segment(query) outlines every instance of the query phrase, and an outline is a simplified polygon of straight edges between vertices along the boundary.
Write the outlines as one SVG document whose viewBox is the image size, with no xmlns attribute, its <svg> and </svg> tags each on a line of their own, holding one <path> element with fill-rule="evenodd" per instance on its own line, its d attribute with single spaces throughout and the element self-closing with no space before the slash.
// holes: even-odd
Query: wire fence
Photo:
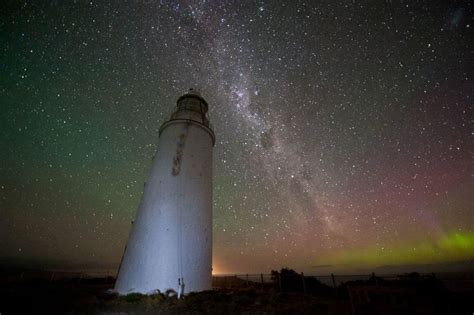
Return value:
<svg viewBox="0 0 474 315">
<path fill-rule="evenodd" d="M 250 274 L 216 275 L 212 275 L 212 285 L 213 289 L 240 289 L 244 288 L 265 289 L 272 288 L 276 290 L 283 291 L 289 287 L 305 293 L 308 288 L 314 287 L 315 279 L 319 283 L 323 284 L 330 288 L 337 289 L 341 284 L 359 280 L 368 280 L 375 277 L 375 274 L 343 275 L 314 275 L 295 274 L 287 275 L 279 273 L 271 274 Z M 112 287 L 115 282 L 116 271 L 100 270 L 71 271 L 67 270 L 48 270 L 44 271 L 21 271 L 14 273 L 0 274 L 0 283 L 13 283 L 21 281 L 63 282 L 79 284 L 97 284 Z M 474 273 L 443 273 L 436 276 L 445 283 L 448 288 L 474 290 Z M 380 276 L 385 280 L 394 280 L 399 278 L 399 275 L 387 275 L 385 274 Z"/>
<path fill-rule="evenodd" d="M 295 275 L 283 275 L 279 273 L 277 274 L 246 274 L 224 275 L 213 275 L 213 283 L 216 287 L 237 285 L 238 286 L 249 286 L 257 284 L 276 283 L 280 283 L 286 280 L 293 280 L 296 278 L 300 278 L 302 282 L 303 280 L 309 278 L 315 279 L 324 284 L 330 286 L 335 287 L 345 282 L 359 280 L 367 280 L 375 274 L 347 275 L 336 275 L 332 274 L 328 275 L 320 275 L 316 276 L 310 275 L 309 276 L 302 273 Z M 389 279 L 396 278 L 396 275 L 384 275 L 384 279 Z"/>
<path fill-rule="evenodd" d="M 224 275 L 213 275 L 213 288 L 218 289 L 237 289 L 242 288 L 267 289 L 272 288 L 280 292 L 289 291 L 297 291 L 306 293 L 315 290 L 315 286 L 324 286 L 337 290 L 339 285 L 350 281 L 363 280 L 370 280 L 375 274 L 351 275 L 333 275 L 307 276 L 302 273 L 298 274 L 283 274 L 279 273 L 271 274 L 265 274 L 246 274 Z M 391 279 L 396 278 L 396 275 L 385 275 L 383 279 Z"/>
<path fill-rule="evenodd" d="M 292 281 L 299 278 L 301 282 L 301 285 L 304 289 L 308 278 L 316 279 L 324 284 L 332 287 L 336 287 L 341 283 L 356 280 L 368 280 L 372 275 L 338 275 L 316 276 L 306 276 L 302 273 L 297 275 L 292 275 L 288 276 L 279 274 L 265 274 L 245 274 L 223 275 L 212 275 L 212 285 L 214 289 L 227 288 L 242 288 L 251 287 L 258 288 L 276 284 L 281 288 L 282 284 L 289 280 Z M 115 280 L 115 271 L 76 271 L 54 270 L 47 270 L 45 271 L 24 271 L 15 273 L 11 273 L 7 275 L 0 275 L 0 282 L 30 281 L 30 280 L 54 282 L 63 281 L 74 281 L 77 283 L 92 281 L 114 284 Z"/>
</svg>

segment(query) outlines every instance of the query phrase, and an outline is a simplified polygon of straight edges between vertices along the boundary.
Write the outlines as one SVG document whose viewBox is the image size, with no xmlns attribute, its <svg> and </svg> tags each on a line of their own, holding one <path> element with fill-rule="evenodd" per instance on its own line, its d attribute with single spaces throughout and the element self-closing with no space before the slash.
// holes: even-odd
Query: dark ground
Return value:
<svg viewBox="0 0 474 315">
<path fill-rule="evenodd" d="M 149 296 L 134 294 L 119 297 L 115 295 L 105 293 L 109 285 L 97 284 L 72 284 L 53 282 L 37 282 L 35 283 L 20 283 L 1 288 L 0 307 L 0 314 L 128 314 L 268 314 L 351 314 L 350 301 L 331 298 L 314 297 L 300 293 L 281 293 L 251 289 L 222 289 L 197 293 L 192 293 L 179 300 L 174 295 L 157 294 Z"/>
<path fill-rule="evenodd" d="M 178 300 L 173 292 L 156 294 L 149 296 L 134 294 L 118 296 L 107 291 L 113 287 L 114 278 L 62 279 L 57 281 L 47 277 L 41 279 L 15 278 L 0 278 L 0 314 L 181 314 L 470 314 L 474 314 L 474 292 L 471 287 L 463 287 L 457 292 L 447 287 L 433 275 L 423 276 L 416 274 L 401 275 L 397 280 L 386 280 L 374 276 L 368 280 L 351 281 L 340 285 L 336 290 L 308 277 L 306 281 L 306 295 L 301 290 L 301 277 L 275 278 L 273 282 L 264 283 L 248 282 L 236 277 L 226 279 L 227 285 L 215 290 L 189 294 Z M 462 283 L 472 283 L 470 279 Z M 370 302 L 366 303 L 368 295 Z"/>
</svg>

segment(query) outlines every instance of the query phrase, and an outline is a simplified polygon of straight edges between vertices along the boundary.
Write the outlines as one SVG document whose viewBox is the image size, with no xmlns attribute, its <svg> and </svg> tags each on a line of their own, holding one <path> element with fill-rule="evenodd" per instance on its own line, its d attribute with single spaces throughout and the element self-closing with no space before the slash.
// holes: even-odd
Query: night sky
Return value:
<svg viewBox="0 0 474 315">
<path fill-rule="evenodd" d="M 128 1 L 77 1 L 6 1 L 0 14 L 0 105 L 0 260 L 47 262 L 79 268 L 116 268 L 121 258 L 157 145 L 159 127 L 175 108 L 177 98 L 192 87 L 200 90 L 210 106 L 210 117 L 217 139 L 214 154 L 213 263 L 214 273 L 265 272 L 286 266 L 309 273 L 352 272 L 390 265 L 443 264 L 474 259 L 473 137 L 473 8 L 470 1 Z"/>
</svg>

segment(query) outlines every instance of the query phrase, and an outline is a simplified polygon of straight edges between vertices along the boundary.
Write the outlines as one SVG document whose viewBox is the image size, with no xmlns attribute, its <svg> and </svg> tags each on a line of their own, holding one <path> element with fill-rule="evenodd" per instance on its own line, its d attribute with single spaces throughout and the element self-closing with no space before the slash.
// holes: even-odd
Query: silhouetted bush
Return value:
<svg viewBox="0 0 474 315">
<path fill-rule="evenodd" d="M 305 292 L 308 294 L 323 296 L 330 296 L 333 294 L 334 290 L 330 287 L 322 283 L 317 279 L 315 277 L 302 275 L 291 269 L 287 268 L 283 268 L 280 272 L 273 270 L 271 272 L 271 276 L 275 286 L 282 292 Z"/>
</svg>

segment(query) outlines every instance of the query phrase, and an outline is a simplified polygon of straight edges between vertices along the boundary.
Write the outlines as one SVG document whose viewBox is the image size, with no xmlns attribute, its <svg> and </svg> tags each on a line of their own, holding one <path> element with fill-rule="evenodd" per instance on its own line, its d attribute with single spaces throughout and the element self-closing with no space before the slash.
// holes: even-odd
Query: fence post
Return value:
<svg viewBox="0 0 474 315">
<path fill-rule="evenodd" d="M 263 290 L 264 284 L 263 273 L 262 275 L 261 273 L 261 287 Z"/>
<path fill-rule="evenodd" d="M 331 274 L 332 283 L 334 288 L 336 289 L 337 287 L 335 278 L 334 274 Z"/>
<path fill-rule="evenodd" d="M 375 283 L 375 287 L 376 286 L 378 285 L 378 282 L 374 272 L 372 272 L 372 277 Z"/>
<path fill-rule="evenodd" d="M 338 296 L 338 292 L 337 288 L 336 281 L 334 274 L 331 273 L 331 277 L 334 290 L 336 298 Z"/>
<path fill-rule="evenodd" d="M 303 288 L 303 293 L 306 294 L 306 287 L 304 274 L 302 271 L 301 276 Z"/>
</svg>

